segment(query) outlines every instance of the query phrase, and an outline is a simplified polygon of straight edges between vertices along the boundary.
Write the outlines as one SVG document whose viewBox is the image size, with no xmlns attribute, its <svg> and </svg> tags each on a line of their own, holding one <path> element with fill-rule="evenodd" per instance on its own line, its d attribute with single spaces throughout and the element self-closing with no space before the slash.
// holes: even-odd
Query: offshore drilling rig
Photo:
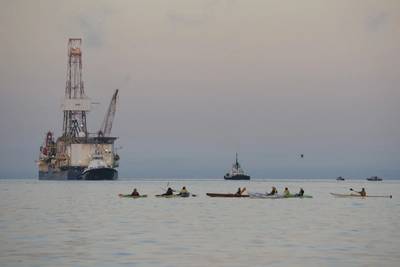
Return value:
<svg viewBox="0 0 400 267">
<path fill-rule="evenodd" d="M 87 115 L 90 110 L 91 104 L 90 99 L 85 95 L 84 86 L 82 78 L 82 52 L 81 47 L 82 43 L 82 39 L 69 39 L 68 46 L 68 55 L 67 76 L 65 92 L 65 98 L 62 105 L 63 115 L 63 119 L 62 136 L 58 138 L 54 142 L 54 134 L 49 131 L 46 135 L 44 143 L 40 148 L 40 152 L 38 164 L 39 170 L 39 179 L 48 180 L 113 180 L 118 179 L 118 172 L 116 169 L 118 166 L 119 157 L 115 150 L 114 143 L 118 137 L 111 137 L 111 131 L 116 109 L 118 94 L 118 88 L 113 95 L 110 104 L 101 127 L 96 133 L 89 133 L 87 127 Z"/>
</svg>

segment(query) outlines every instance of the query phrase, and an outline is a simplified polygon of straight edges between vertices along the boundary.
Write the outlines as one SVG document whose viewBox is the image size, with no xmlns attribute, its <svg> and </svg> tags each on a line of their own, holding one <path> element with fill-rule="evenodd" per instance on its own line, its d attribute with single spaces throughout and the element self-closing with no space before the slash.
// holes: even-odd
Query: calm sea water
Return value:
<svg viewBox="0 0 400 267">
<path fill-rule="evenodd" d="M 199 197 L 175 199 L 161 199 L 152 197 L 166 187 L 167 181 L 149 181 L 141 180 L 100 182 L 72 181 L 0 180 L 0 266 L 221 266 L 400 266 L 400 181 L 369 182 L 365 181 L 282 180 L 249 181 L 244 182 L 188 180 L 170 181 L 170 185 L 177 189 L 184 185 Z M 294 192 L 303 187 L 307 194 L 314 195 L 313 199 L 218 199 L 206 197 L 205 192 L 235 192 L 239 186 L 246 186 L 249 191 L 262 192 L 269 190 L 272 185 L 276 185 L 281 192 L 286 185 Z M 348 193 L 349 189 L 365 187 L 370 194 L 393 194 L 393 199 L 342 199 L 332 197 L 329 192 Z M 117 197 L 117 193 L 130 193 L 135 186 L 142 193 L 150 194 L 147 199 L 125 199 Z"/>
</svg>

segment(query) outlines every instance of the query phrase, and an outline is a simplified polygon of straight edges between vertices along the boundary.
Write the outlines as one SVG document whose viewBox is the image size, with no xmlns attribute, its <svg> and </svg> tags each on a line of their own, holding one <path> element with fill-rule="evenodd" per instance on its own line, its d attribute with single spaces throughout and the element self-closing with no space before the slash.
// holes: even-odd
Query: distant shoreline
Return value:
<svg viewBox="0 0 400 267">
<path fill-rule="evenodd" d="M 345 183 L 349 181 L 363 181 L 373 183 L 381 183 L 387 181 L 393 181 L 400 180 L 400 178 L 386 178 L 382 181 L 367 181 L 366 178 L 348 178 L 344 181 L 336 181 L 336 178 L 252 178 L 251 180 L 245 181 L 240 182 L 263 181 L 273 181 L 271 180 L 288 181 L 334 181 L 340 183 Z M 180 177 L 158 178 L 153 177 L 151 178 L 120 178 L 113 182 L 124 181 L 182 181 L 180 180 L 189 181 L 224 181 L 224 178 L 178 178 Z M 35 181 L 35 180 L 39 181 L 38 177 L 32 178 L 1 178 L 0 176 L 0 180 L 20 180 L 20 181 L 24 180 Z M 84 181 L 82 180 L 64 180 L 67 181 Z M 90 181 L 91 183 L 95 183 L 100 181 Z M 226 183 L 230 183 L 233 181 L 226 181 Z M 43 180 L 40 182 L 47 181 L 48 180 Z M 58 182 L 60 181 L 55 181 Z"/>
</svg>

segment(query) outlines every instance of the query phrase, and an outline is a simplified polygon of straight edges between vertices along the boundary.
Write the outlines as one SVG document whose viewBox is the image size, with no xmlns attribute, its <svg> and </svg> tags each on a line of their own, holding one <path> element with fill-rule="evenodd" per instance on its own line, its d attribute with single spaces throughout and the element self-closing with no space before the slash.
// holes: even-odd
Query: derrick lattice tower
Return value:
<svg viewBox="0 0 400 267">
<path fill-rule="evenodd" d="M 85 95 L 82 77 L 82 49 L 81 51 L 82 40 L 77 38 L 71 38 L 68 42 L 68 56 L 67 71 L 65 95 L 63 106 L 63 111 L 64 115 L 63 122 L 63 136 L 72 138 L 77 137 L 87 137 L 88 131 L 87 132 L 86 116 L 90 109 L 90 99 Z"/>
</svg>

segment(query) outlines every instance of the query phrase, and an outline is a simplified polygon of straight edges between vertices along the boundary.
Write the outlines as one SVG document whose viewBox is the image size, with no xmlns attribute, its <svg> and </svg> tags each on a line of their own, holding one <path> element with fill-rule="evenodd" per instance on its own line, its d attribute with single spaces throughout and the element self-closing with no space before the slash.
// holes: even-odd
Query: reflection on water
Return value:
<svg viewBox="0 0 400 267">
<path fill-rule="evenodd" d="M 127 181 L 93 182 L 78 181 L 62 182 L 23 180 L 0 180 L 0 266 L 7 266 L 182 266 L 291 266 L 351 266 L 370 265 L 399 266 L 400 228 L 400 181 L 386 181 L 378 183 L 359 181 L 344 182 L 299 180 L 293 181 L 247 181 L 243 182 L 219 181 L 169 181 L 177 189 L 184 185 L 199 196 L 185 199 L 165 199 L 152 197 L 161 191 L 160 187 L 165 187 L 165 181 Z M 223 199 L 206 197 L 205 192 L 235 192 L 239 186 L 246 186 L 250 192 L 266 192 L 273 184 L 282 192 L 285 185 L 295 192 L 302 186 L 308 194 L 314 195 L 314 199 Z M 351 188 L 365 187 L 372 194 L 393 194 L 393 199 L 344 199 L 332 197 L 329 192 L 346 193 Z M 117 197 L 117 193 L 129 193 L 134 186 L 150 197 L 142 199 L 126 199 Z"/>
</svg>

